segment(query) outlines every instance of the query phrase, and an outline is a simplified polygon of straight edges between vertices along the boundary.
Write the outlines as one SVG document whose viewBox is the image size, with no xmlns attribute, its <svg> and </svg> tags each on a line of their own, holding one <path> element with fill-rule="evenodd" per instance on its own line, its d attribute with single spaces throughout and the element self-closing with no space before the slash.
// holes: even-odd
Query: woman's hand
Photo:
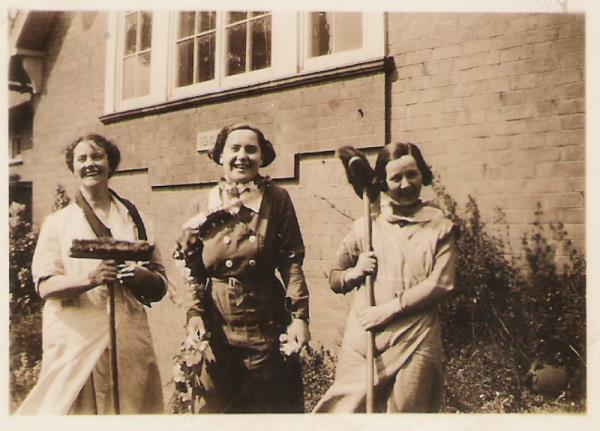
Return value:
<svg viewBox="0 0 600 431">
<path fill-rule="evenodd" d="M 294 318 L 287 329 L 287 334 L 280 340 L 288 346 L 285 350 L 286 355 L 298 354 L 306 344 L 307 345 L 310 339 L 310 335 L 307 322 L 301 319 Z"/>
<path fill-rule="evenodd" d="M 102 260 L 94 270 L 89 273 L 87 277 L 89 281 L 89 285 L 94 287 L 99 285 L 111 283 L 117 281 L 117 264 L 115 260 Z"/>
<path fill-rule="evenodd" d="M 130 264 L 122 264 L 117 267 L 118 270 L 117 277 L 124 286 L 128 287 L 131 292 L 139 301 L 147 305 L 151 302 L 160 300 L 164 294 L 166 288 L 164 279 L 156 272 L 151 270 L 151 262 L 138 262 Z"/>
<path fill-rule="evenodd" d="M 359 283 L 363 280 L 366 275 L 376 275 L 377 271 L 377 258 L 374 252 L 364 252 L 360 254 L 356 265 L 345 272 L 344 277 L 344 281 L 346 284 L 351 286 Z"/>
<path fill-rule="evenodd" d="M 365 330 L 374 329 L 386 323 L 394 317 L 400 310 L 400 303 L 396 298 L 386 303 L 378 306 L 370 306 L 358 311 L 357 313 L 361 324 Z"/>
<path fill-rule="evenodd" d="M 192 339 L 197 338 L 201 340 L 206 336 L 206 330 L 204 322 L 201 316 L 194 316 L 189 319 L 187 326 L 187 335 L 188 339 Z"/>
</svg>

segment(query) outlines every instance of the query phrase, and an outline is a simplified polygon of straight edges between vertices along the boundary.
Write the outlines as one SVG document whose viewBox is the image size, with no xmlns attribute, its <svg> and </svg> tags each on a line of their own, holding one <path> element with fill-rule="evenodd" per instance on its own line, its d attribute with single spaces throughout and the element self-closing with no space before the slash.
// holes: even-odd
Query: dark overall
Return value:
<svg viewBox="0 0 600 431">
<path fill-rule="evenodd" d="M 284 332 L 292 317 L 308 319 L 308 294 L 301 267 L 304 254 L 304 247 L 291 201 L 286 191 L 270 183 L 265 189 L 259 214 L 243 206 L 237 214 L 224 214 L 212 221 L 202 234 L 202 263 L 206 279 L 198 296 L 198 304 L 188 312 L 188 316 L 201 315 L 211 335 L 210 342 L 216 361 L 204 367 L 201 380 L 206 391 L 200 406 L 200 412 L 303 412 L 303 400 L 300 363 L 293 359 L 284 360 L 279 350 L 279 335 Z M 286 290 L 275 274 L 276 268 L 286 285 Z"/>
</svg>

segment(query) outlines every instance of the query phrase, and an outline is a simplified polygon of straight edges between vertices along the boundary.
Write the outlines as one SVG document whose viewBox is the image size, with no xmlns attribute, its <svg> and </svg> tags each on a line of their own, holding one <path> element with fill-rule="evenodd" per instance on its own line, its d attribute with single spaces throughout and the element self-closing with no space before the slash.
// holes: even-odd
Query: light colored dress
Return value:
<svg viewBox="0 0 600 431">
<path fill-rule="evenodd" d="M 443 389 L 441 367 L 441 330 L 436 303 L 397 316 L 382 327 L 375 330 L 375 348 L 374 352 L 376 368 L 374 397 L 377 411 L 418 411 L 425 412 L 438 410 Z M 453 224 L 445 218 L 439 209 L 425 205 L 410 217 L 392 216 L 392 222 L 381 213 L 373 220 L 373 248 L 378 260 L 378 268 L 374 283 L 374 295 L 375 305 L 380 305 L 390 301 L 411 289 L 417 288 L 426 291 L 447 292 L 454 287 L 454 251 Z M 366 399 L 366 332 L 360 323 L 357 312 L 365 307 L 366 301 L 363 285 L 356 294 L 348 319 L 338 359 L 335 382 L 315 407 L 314 412 L 364 412 Z M 332 290 L 339 292 L 350 290 L 341 282 L 345 269 L 355 266 L 360 253 L 364 251 L 363 243 L 364 219 L 358 219 L 338 250 L 338 262 L 330 279 Z M 336 281 L 334 274 L 337 270 L 338 276 Z"/>
<path fill-rule="evenodd" d="M 107 307 L 108 288 L 104 284 L 87 291 L 76 298 L 64 300 L 49 297 L 44 303 L 42 324 L 43 344 L 42 369 L 37 383 L 15 414 L 66 414 L 74 412 L 74 403 L 81 404 L 82 389 L 85 383 L 87 394 L 92 393 L 96 411 L 101 414 L 113 413 L 107 350 L 109 341 Z M 143 305 L 136 300 L 127 289 L 116 288 L 116 325 L 121 414 L 162 413 L 164 408 L 160 376 L 153 347 L 146 311 Z M 55 275 L 78 275 L 87 274 L 95 269 L 100 260 L 71 258 L 70 250 L 73 239 L 92 239 L 96 238 L 80 207 L 73 203 L 47 217 L 42 227 L 33 259 L 32 272 L 37 288 L 40 281 Z M 137 229 L 126 208 L 122 203 L 112 198 L 110 216 L 106 223 L 115 239 L 132 241 L 138 239 Z M 152 228 L 142 214 L 150 243 L 154 243 Z M 155 248 L 154 262 L 160 264 L 159 254 Z"/>
</svg>

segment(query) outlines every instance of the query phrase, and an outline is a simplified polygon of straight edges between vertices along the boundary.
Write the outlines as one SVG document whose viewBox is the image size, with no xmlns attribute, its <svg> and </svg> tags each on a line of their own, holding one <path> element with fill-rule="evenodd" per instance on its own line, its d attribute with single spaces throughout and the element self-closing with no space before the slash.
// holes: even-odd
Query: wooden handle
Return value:
<svg viewBox="0 0 600 431">
<path fill-rule="evenodd" d="M 112 380 L 112 389 L 113 407 L 115 414 L 120 415 L 120 409 L 119 382 L 118 377 L 117 354 L 116 321 L 115 298 L 115 292 L 116 282 L 109 284 L 108 288 L 109 290 L 109 300 L 108 304 L 109 312 L 109 342 L 110 364 L 110 372 Z"/>
<path fill-rule="evenodd" d="M 372 330 L 367 330 L 366 349 L 367 378 L 366 407 L 366 412 L 371 414 L 374 410 L 374 335 Z M 365 250 L 369 251 L 373 251 L 372 242 L 372 224 L 370 212 L 370 202 L 365 188 L 362 195 L 364 213 L 365 233 Z M 366 276 L 365 285 L 366 302 L 367 306 L 374 306 L 373 276 Z"/>
</svg>

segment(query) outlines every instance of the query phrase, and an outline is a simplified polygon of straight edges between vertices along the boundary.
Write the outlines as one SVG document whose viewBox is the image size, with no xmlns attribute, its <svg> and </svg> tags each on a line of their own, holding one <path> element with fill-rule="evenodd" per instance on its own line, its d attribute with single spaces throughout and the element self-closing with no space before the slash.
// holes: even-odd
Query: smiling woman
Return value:
<svg viewBox="0 0 600 431">
<path fill-rule="evenodd" d="M 270 164 L 276 158 L 273 146 L 259 129 L 247 123 L 224 127 L 208 154 L 212 160 L 223 166 L 223 177 L 217 186 L 191 210 L 193 217 L 184 225 L 175 257 L 184 261 L 196 298 L 196 303 L 188 312 L 188 339 L 208 340 L 212 355 L 203 364 L 200 378 L 203 391 L 197 401 L 199 412 L 303 412 L 303 396 L 300 365 L 296 355 L 309 340 L 308 323 L 308 292 L 303 272 L 304 246 L 293 205 L 287 191 L 259 174 L 259 168 Z M 282 278 L 283 286 L 276 276 L 276 270 Z"/>
<path fill-rule="evenodd" d="M 365 412 L 367 393 L 366 375 L 368 367 L 373 367 L 375 375 L 373 391 L 374 410 L 382 412 L 437 412 L 440 408 L 442 389 L 442 360 L 441 329 L 437 306 L 454 287 L 454 270 L 455 246 L 452 222 L 444 217 L 442 211 L 420 200 L 421 186 L 431 184 L 432 172 L 425 162 L 418 147 L 410 143 L 390 143 L 381 150 L 376 161 L 375 174 L 380 192 L 380 212 L 372 218 L 373 251 L 366 250 L 364 221 L 358 219 L 338 250 L 336 264 L 330 274 L 330 288 L 337 293 L 347 293 L 356 288 L 363 291 L 366 275 L 374 276 L 374 305 L 367 304 L 365 294 L 357 293 L 349 316 L 336 367 L 335 382 L 315 407 L 315 412 Z M 372 331 L 374 338 L 374 363 L 367 363 L 367 331 Z"/>
<path fill-rule="evenodd" d="M 159 413 L 163 411 L 162 389 L 146 313 L 140 298 L 150 301 L 159 301 L 167 291 L 165 273 L 156 247 L 149 262 L 137 262 L 119 266 L 114 259 L 78 259 L 71 256 L 71 246 L 78 241 L 107 237 L 125 241 L 144 240 L 151 244 L 155 243 L 152 226 L 133 204 L 108 188 L 108 182 L 120 162 L 120 150 L 110 141 L 98 134 L 90 134 L 81 137 L 68 146 L 65 153 L 67 166 L 79 183 L 79 190 L 71 204 L 47 217 L 42 226 L 33 259 L 32 271 L 37 291 L 45 301 L 43 313 L 43 346 L 42 369 L 38 382 L 18 410 L 16 414 L 115 414 L 111 384 L 108 349 L 109 332 L 106 312 L 109 283 L 115 286 L 117 334 L 117 369 L 128 370 L 118 375 L 120 413 Z"/>
</svg>

